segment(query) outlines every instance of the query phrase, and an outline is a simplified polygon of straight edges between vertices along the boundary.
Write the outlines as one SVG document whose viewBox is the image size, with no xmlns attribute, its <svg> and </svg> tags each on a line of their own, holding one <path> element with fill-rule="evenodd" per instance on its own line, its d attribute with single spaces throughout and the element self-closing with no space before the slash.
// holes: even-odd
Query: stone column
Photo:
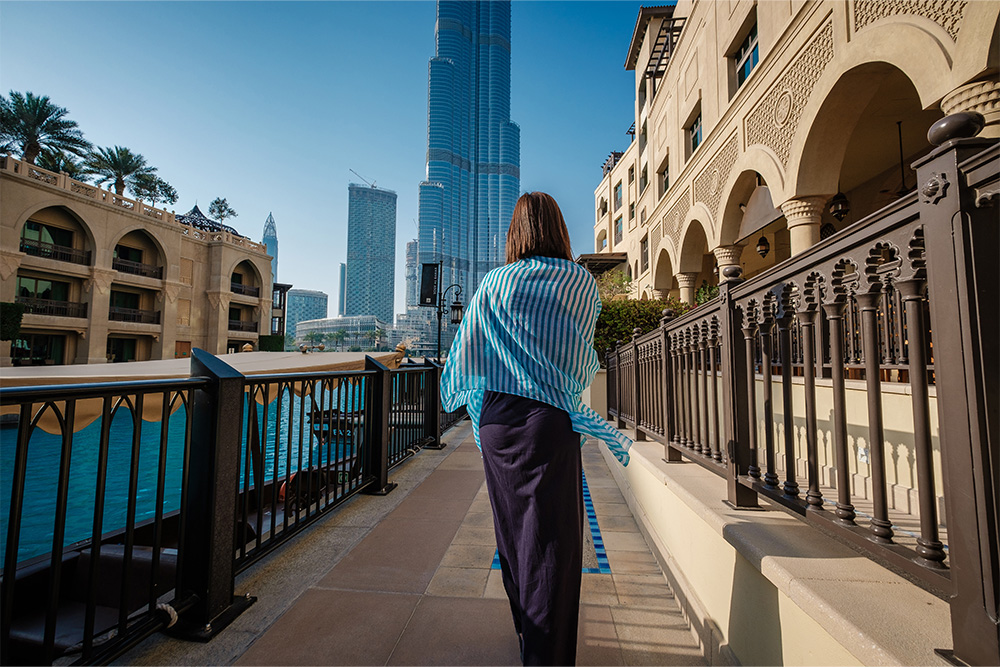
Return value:
<svg viewBox="0 0 1000 667">
<path fill-rule="evenodd" d="M 210 290 L 206 292 L 209 307 L 205 319 L 207 324 L 206 329 L 207 333 L 206 350 L 213 354 L 226 354 L 229 335 L 228 327 L 229 317 L 229 307 L 231 296 L 230 292 Z"/>
<path fill-rule="evenodd" d="M 94 267 L 92 271 L 92 277 L 84 282 L 84 289 L 90 292 L 90 299 L 88 305 L 88 315 L 89 329 L 86 334 L 86 345 L 78 343 L 76 363 L 86 363 L 90 364 L 107 363 L 107 344 L 109 324 L 110 293 L 112 283 L 118 272 Z"/>
<path fill-rule="evenodd" d="M 725 269 L 730 266 L 740 267 L 740 259 L 744 246 L 732 245 L 730 246 L 720 246 L 713 249 L 712 251 L 715 256 L 718 267 L 719 283 L 724 282 L 730 279 L 725 276 Z"/>
<path fill-rule="evenodd" d="M 669 298 L 669 289 L 660 289 L 652 288 L 651 291 L 655 299 L 664 301 Z"/>
<path fill-rule="evenodd" d="M 180 283 L 165 281 L 163 290 L 157 293 L 156 299 L 161 315 L 161 331 L 159 340 L 155 342 L 153 348 L 152 359 L 173 359 L 176 350 L 178 305 L 177 301 L 181 287 Z"/>
<path fill-rule="evenodd" d="M 949 115 L 960 112 L 978 112 L 986 118 L 986 127 L 977 135 L 982 138 L 1000 138 L 1000 82 L 992 80 L 974 82 L 960 87 L 948 94 L 943 98 L 940 106 L 945 115 Z"/>
<path fill-rule="evenodd" d="M 696 284 L 698 272 L 685 272 L 676 274 L 675 277 L 680 289 L 680 301 L 694 305 L 696 297 Z"/>
<path fill-rule="evenodd" d="M 792 257 L 808 249 L 820 241 L 820 228 L 823 209 L 826 205 L 829 197 L 823 196 L 810 196 L 789 200 L 781 204 L 781 209 L 786 219 L 789 232 Z"/>
</svg>

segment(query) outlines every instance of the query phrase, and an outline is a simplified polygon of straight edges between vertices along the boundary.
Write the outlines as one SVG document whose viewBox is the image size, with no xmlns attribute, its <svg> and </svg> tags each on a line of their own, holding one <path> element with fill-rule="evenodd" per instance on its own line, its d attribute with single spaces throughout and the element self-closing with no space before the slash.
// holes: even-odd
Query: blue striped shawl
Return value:
<svg viewBox="0 0 1000 667">
<path fill-rule="evenodd" d="M 476 442 L 479 446 L 479 421 L 485 390 L 503 392 L 540 401 L 566 411 L 576 432 L 603 440 L 618 460 L 627 466 L 631 441 L 581 401 L 581 394 L 591 383 L 599 367 L 598 356 L 592 345 L 596 321 L 601 305 L 595 281 L 586 269 L 572 261 L 543 257 L 530 257 L 492 270 L 487 274 L 473 297 L 455 338 L 442 376 L 441 395 L 444 409 L 450 412 L 465 404 L 473 423 Z"/>
</svg>

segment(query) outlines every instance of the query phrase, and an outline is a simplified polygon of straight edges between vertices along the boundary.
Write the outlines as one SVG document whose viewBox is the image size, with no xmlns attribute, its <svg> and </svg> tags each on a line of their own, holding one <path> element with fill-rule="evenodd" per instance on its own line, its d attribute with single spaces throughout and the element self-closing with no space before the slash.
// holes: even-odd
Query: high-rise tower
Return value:
<svg viewBox="0 0 1000 667">
<path fill-rule="evenodd" d="M 271 264 L 272 278 L 272 282 L 277 282 L 278 256 L 278 242 L 275 223 L 272 213 L 269 213 L 264 226 L 262 239 L 268 253 L 272 258 Z"/>
<path fill-rule="evenodd" d="M 488 271 L 504 262 L 506 233 L 519 192 L 519 126 L 510 120 L 511 1 L 469 2 L 458 0 L 441 0 L 437 3 L 436 54 L 428 63 L 428 147 L 426 157 L 426 180 L 419 185 L 419 263 L 443 262 L 442 285 L 461 284 L 468 299 Z"/>
<path fill-rule="evenodd" d="M 373 315 L 384 322 L 393 322 L 394 273 L 395 265 L 396 192 L 390 190 L 351 183 L 349 188 L 348 236 L 345 300 L 345 315 Z"/>
<path fill-rule="evenodd" d="M 418 282 L 419 278 L 418 249 L 418 244 L 417 239 L 406 243 L 405 268 L 405 304 L 407 308 L 417 306 L 418 300 Z"/>
</svg>

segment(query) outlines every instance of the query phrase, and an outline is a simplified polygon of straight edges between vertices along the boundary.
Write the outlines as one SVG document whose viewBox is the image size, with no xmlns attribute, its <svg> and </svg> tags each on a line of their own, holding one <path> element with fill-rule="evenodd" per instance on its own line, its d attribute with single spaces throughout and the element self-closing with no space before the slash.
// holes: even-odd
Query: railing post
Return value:
<svg viewBox="0 0 1000 667">
<path fill-rule="evenodd" d="M 623 431 L 627 426 L 622 416 L 623 406 L 622 407 L 623 387 L 623 377 L 621 361 L 621 350 L 623 343 L 620 339 L 615 344 L 616 370 L 616 428 Z"/>
<path fill-rule="evenodd" d="M 367 450 L 365 478 L 374 477 L 375 483 L 365 492 L 374 495 L 385 495 L 392 491 L 397 485 L 388 481 L 388 463 L 389 423 L 391 404 L 391 380 L 390 369 L 366 354 L 365 361 L 365 371 L 377 371 L 372 378 L 368 398 L 370 402 L 365 404 L 365 434 Z"/>
<path fill-rule="evenodd" d="M 240 468 L 241 431 L 244 394 L 244 376 L 221 360 L 202 349 L 194 348 L 191 357 L 191 376 L 209 378 L 208 387 L 193 392 L 191 403 L 191 433 L 188 479 L 185 489 L 182 546 L 179 552 L 177 598 L 182 599 L 192 595 L 198 596 L 195 605 L 183 614 L 174 630 L 181 637 L 203 641 L 211 639 L 257 599 L 252 597 L 234 598 L 235 529 Z"/>
<path fill-rule="evenodd" d="M 635 441 L 645 441 L 647 438 L 646 434 L 640 429 L 641 415 L 641 379 L 639 351 L 637 340 L 641 333 L 641 329 L 637 327 L 633 329 L 631 343 L 632 348 L 633 372 L 633 380 L 631 388 L 633 392 L 633 417 L 634 421 Z"/>
<path fill-rule="evenodd" d="M 432 440 L 424 448 L 439 450 L 444 448 L 441 439 L 441 408 L 440 381 L 442 370 L 442 365 L 428 359 L 424 361 L 429 368 L 425 375 L 425 388 L 424 423 L 425 427 L 424 436 Z"/>
<path fill-rule="evenodd" d="M 749 424 L 747 383 L 742 376 L 746 371 L 746 356 L 742 326 L 742 314 L 737 308 L 731 294 L 733 288 L 742 283 L 740 267 L 727 267 L 724 271 L 726 280 L 720 284 L 720 318 L 721 364 L 723 389 L 721 446 L 724 447 L 724 456 L 727 463 L 727 503 L 738 508 L 758 508 L 757 493 L 740 483 L 738 477 L 748 475 L 751 462 L 749 446 L 750 430 L 756 426 Z"/>
<path fill-rule="evenodd" d="M 998 499 L 998 434 L 1000 430 L 1000 346 L 995 345 L 998 328 L 996 248 L 1000 245 L 1000 229 L 998 225 L 997 168 L 1000 152 L 995 141 L 971 138 L 982 126 L 983 118 L 977 114 L 956 114 L 938 121 L 928 133 L 928 139 L 939 147 L 913 165 L 917 173 L 919 209 L 924 238 L 938 411 L 953 597 L 950 601 L 954 658 L 971 665 L 1000 665 L 1000 610 L 998 572 L 1000 568 L 1000 509 Z"/>
<path fill-rule="evenodd" d="M 663 355 L 663 367 L 664 389 L 663 402 L 664 446 L 664 461 L 669 462 L 678 462 L 682 460 L 681 452 L 670 444 L 675 436 L 676 426 L 673 411 L 675 387 L 673 381 L 672 358 L 672 351 L 670 343 L 670 338 L 667 334 L 667 326 L 675 317 L 674 310 L 664 308 L 660 322 L 660 327 Z"/>
</svg>

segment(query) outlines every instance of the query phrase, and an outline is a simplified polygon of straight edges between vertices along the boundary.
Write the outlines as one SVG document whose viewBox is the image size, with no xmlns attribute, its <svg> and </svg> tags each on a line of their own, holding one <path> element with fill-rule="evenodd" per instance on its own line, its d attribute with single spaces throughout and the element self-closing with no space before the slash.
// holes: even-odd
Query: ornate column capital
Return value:
<svg viewBox="0 0 1000 667">
<path fill-rule="evenodd" d="M 736 245 L 719 246 L 711 250 L 715 256 L 721 272 L 722 266 L 739 265 L 741 256 L 744 246 Z"/>
<path fill-rule="evenodd" d="M 819 225 L 824 208 L 829 200 L 828 196 L 808 196 L 789 200 L 780 205 L 789 229 L 804 224 L 812 224 Z"/>
<path fill-rule="evenodd" d="M 207 291 L 206 295 L 212 308 L 217 309 L 221 308 L 228 309 L 231 298 L 231 292 L 213 291 Z"/>
<path fill-rule="evenodd" d="M 940 106 L 945 115 L 949 115 L 960 112 L 978 112 L 986 118 L 986 127 L 978 136 L 985 137 L 993 137 L 1000 136 L 1000 81 L 992 80 L 984 80 L 971 83 L 961 86 L 945 96 L 942 100 Z"/>
<path fill-rule="evenodd" d="M 21 263 L 23 257 L 23 253 L 19 253 L 15 254 L 11 253 L 0 253 L 0 279 L 6 280 L 17 271 Z"/>
<path fill-rule="evenodd" d="M 698 276 L 698 272 L 684 272 L 675 274 L 678 285 L 681 289 L 691 288 L 695 287 L 696 281 Z"/>
<path fill-rule="evenodd" d="M 115 277 L 117 276 L 117 271 L 113 271 L 102 269 L 92 268 L 91 277 L 83 282 L 87 291 L 93 291 L 95 287 L 97 292 L 101 294 L 108 294 Z"/>
<path fill-rule="evenodd" d="M 651 291 L 654 297 L 659 300 L 666 300 L 669 296 L 669 289 L 660 289 L 652 288 Z"/>
</svg>

